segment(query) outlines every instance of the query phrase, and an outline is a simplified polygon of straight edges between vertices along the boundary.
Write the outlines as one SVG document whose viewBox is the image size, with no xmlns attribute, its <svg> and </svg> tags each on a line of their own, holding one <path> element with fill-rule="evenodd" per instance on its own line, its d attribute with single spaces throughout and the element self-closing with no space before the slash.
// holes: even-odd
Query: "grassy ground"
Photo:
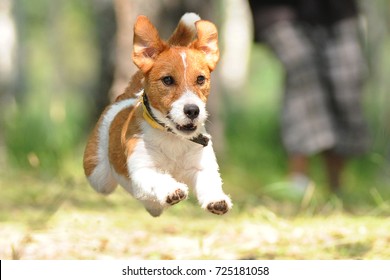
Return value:
<svg viewBox="0 0 390 280">
<path fill-rule="evenodd" d="M 5 143 L 0 143 L 0 259 L 269 259 L 390 259 L 390 184 L 388 107 L 386 83 L 378 83 L 373 79 L 367 91 L 371 127 L 373 131 L 373 150 L 365 157 L 354 160 L 345 173 L 341 199 L 328 193 L 320 159 L 316 156 L 312 161 L 311 174 L 317 185 L 313 196 L 303 203 L 286 200 L 284 189 L 279 188 L 285 178 L 286 168 L 286 157 L 280 141 L 278 124 L 283 76 L 280 66 L 270 52 L 263 47 L 255 46 L 251 62 L 247 87 L 232 94 L 232 99 L 224 105 L 227 142 L 225 156 L 219 159 L 226 191 L 231 194 L 235 206 L 230 213 L 221 217 L 204 212 L 192 198 L 171 208 L 159 218 L 151 218 L 138 202 L 120 189 L 109 197 L 102 197 L 89 187 L 83 175 L 79 148 L 77 157 L 65 159 L 82 140 L 92 102 L 86 94 L 98 78 L 98 56 L 95 44 L 92 18 L 84 16 L 86 7 L 79 6 L 82 1 L 64 1 L 67 13 L 57 14 L 59 21 L 72 24 L 51 27 L 47 18 L 34 10 L 47 11 L 44 1 L 33 2 L 25 1 L 27 20 L 35 19 L 25 31 L 27 36 L 23 41 L 30 51 L 26 63 L 26 90 L 22 104 L 12 104 L 3 109 L 4 120 L 0 120 Z M 1 157 L 5 154 L 3 145 L 7 146 L 7 164 Z M 387 62 L 379 72 L 385 77 Z M 37 170 L 25 172 L 24 168 Z M 389 61 L 387 55 L 383 61 Z"/>
<path fill-rule="evenodd" d="M 343 190 L 339 198 L 329 194 L 320 159 L 316 157 L 312 159 L 311 175 L 316 184 L 313 196 L 303 202 L 287 200 L 283 186 L 286 169 L 286 157 L 280 142 L 277 119 L 280 101 L 280 68 L 265 50 L 255 52 L 251 73 L 255 73 L 248 82 L 248 88 L 232 101 L 235 105 L 225 117 L 227 142 L 224 156 L 219 158 L 226 191 L 231 194 L 235 206 L 229 214 L 219 217 L 203 211 L 192 198 L 169 209 L 159 218 L 151 218 L 141 205 L 120 188 L 112 195 L 104 197 L 94 192 L 88 185 L 82 173 L 81 160 L 82 149 L 77 149 L 77 157 L 66 159 L 62 156 L 74 150 L 73 144 L 58 154 L 54 152 L 64 145 L 46 137 L 48 133 L 64 140 L 67 132 L 59 125 L 27 136 L 18 134 L 22 129 L 7 130 L 8 135 L 18 136 L 19 142 L 10 138 L 12 154 L 32 169 L 40 167 L 41 171 L 25 171 L 7 167 L 0 167 L 0 259 L 217 259 L 390 259 L 390 166 L 383 148 L 388 143 L 388 132 L 384 126 L 377 130 L 376 146 L 367 156 L 353 161 L 345 172 Z M 44 151 L 23 151 L 24 144 L 33 142 Z M 77 120 L 69 119 L 69 124 L 81 126 Z M 47 142 L 56 144 L 49 150 Z M 26 127 L 30 128 L 35 126 L 26 121 Z"/>
<path fill-rule="evenodd" d="M 106 197 L 97 194 L 88 186 L 80 171 L 76 166 L 69 168 L 75 170 L 72 176 L 55 178 L 12 171 L 6 172 L 2 171 L 0 178 L 0 259 L 390 259 L 390 222 L 387 202 L 382 203 L 381 211 L 374 207 L 360 215 L 343 210 L 340 200 L 335 199 L 316 203 L 298 211 L 298 206 L 284 202 L 277 202 L 269 197 L 251 198 L 249 194 L 233 197 L 236 205 L 231 212 L 224 216 L 215 216 L 203 211 L 192 198 L 169 209 L 159 218 L 151 218 L 139 203 L 119 188 L 113 195 Z"/>
</svg>

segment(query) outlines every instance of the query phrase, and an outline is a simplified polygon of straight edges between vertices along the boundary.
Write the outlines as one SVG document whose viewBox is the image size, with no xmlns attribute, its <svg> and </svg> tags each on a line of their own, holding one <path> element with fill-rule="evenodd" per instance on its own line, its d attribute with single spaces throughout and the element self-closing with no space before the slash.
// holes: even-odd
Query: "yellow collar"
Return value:
<svg viewBox="0 0 390 280">
<path fill-rule="evenodd" d="M 151 111 L 151 109 L 147 98 L 145 92 L 143 92 L 140 98 L 140 102 L 142 103 L 143 115 L 143 117 L 148 124 L 152 127 L 161 130 L 165 130 L 165 126 L 161 123 L 156 120 Z"/>
</svg>

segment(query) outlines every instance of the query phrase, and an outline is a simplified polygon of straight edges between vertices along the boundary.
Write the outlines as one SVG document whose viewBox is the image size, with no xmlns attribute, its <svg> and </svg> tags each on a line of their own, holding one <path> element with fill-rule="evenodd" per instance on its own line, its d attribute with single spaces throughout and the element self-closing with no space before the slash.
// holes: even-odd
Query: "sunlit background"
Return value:
<svg viewBox="0 0 390 280">
<path fill-rule="evenodd" d="M 0 258 L 96 258 L 95 252 L 101 257 L 168 258 L 236 257 L 259 258 L 306 258 L 297 249 L 285 248 L 287 237 L 278 239 L 278 231 L 291 230 L 282 223 L 261 229 L 247 225 L 254 235 L 260 234 L 271 249 L 263 255 L 255 249 L 260 245 L 248 237 L 249 246 L 213 253 L 213 245 L 223 241 L 200 226 L 203 218 L 209 227 L 221 220 L 211 218 L 199 208 L 193 198 L 165 214 L 169 222 L 177 222 L 176 218 L 185 215 L 193 217 L 195 226 L 185 225 L 184 233 L 177 227 L 159 227 L 161 220 L 151 228 L 164 235 L 173 236 L 187 234 L 196 236 L 196 240 L 182 238 L 184 243 L 193 245 L 178 250 L 176 254 L 162 253 L 164 247 L 133 251 L 128 244 L 125 249 L 107 249 L 112 244 L 109 236 L 100 234 L 87 253 L 77 253 L 76 244 L 80 240 L 61 236 L 73 228 L 76 236 L 93 233 L 106 226 L 136 233 L 134 240 L 122 239 L 124 243 L 157 244 L 157 240 L 146 233 L 145 215 L 140 204 L 121 190 L 112 197 L 101 197 L 88 186 L 83 174 L 81 161 L 86 138 L 104 107 L 123 90 L 135 69 L 131 61 L 132 39 L 132 26 L 138 13 L 147 15 L 159 30 L 162 37 L 168 38 L 183 13 L 194 10 L 203 18 L 215 22 L 219 29 L 222 58 L 213 77 L 209 129 L 213 136 L 226 192 L 232 196 L 235 206 L 232 215 L 221 223 L 227 228 L 230 222 L 246 228 L 243 218 L 268 221 L 299 215 L 322 218 L 336 211 L 358 216 L 385 217 L 390 214 L 390 78 L 390 0 L 360 1 L 362 10 L 361 23 L 369 76 L 365 86 L 364 106 L 372 137 L 372 145 L 369 153 L 352 161 L 345 172 L 341 197 L 335 197 L 329 192 L 321 160 L 315 156 L 312 160 L 311 175 L 316 184 L 315 194 L 303 205 L 284 196 L 276 186 L 287 178 L 287 157 L 281 143 L 279 129 L 279 116 L 283 86 L 283 69 L 273 54 L 266 46 L 252 43 L 252 24 L 247 2 L 243 0 L 188 1 L 172 0 L 55 0 L 0 0 L 0 228 L 0 234 L 7 237 L 0 242 Z M 54 249 L 48 253 L 39 253 L 39 247 L 45 242 L 41 232 L 48 228 L 56 228 L 47 246 L 65 243 L 75 249 Z M 358 246 L 353 248 L 353 255 L 340 255 L 339 257 L 358 257 L 375 247 L 365 247 L 365 243 L 358 240 Z M 344 237 L 363 229 L 353 225 L 349 232 L 335 233 Z M 108 208 L 111 214 L 94 223 L 92 218 L 107 212 Z M 295 233 L 299 239 L 312 227 L 303 225 L 304 232 Z M 135 214 L 143 217 L 144 222 L 138 225 Z M 177 246 L 176 241 L 171 244 L 166 240 L 165 247 Z M 319 256 L 333 258 L 331 253 Z M 390 242 L 387 234 L 382 242 Z M 194 249 L 195 255 L 185 254 Z M 127 222 L 125 216 L 130 215 L 131 221 Z M 313 251 L 308 257 L 317 257 Z M 279 245 L 285 249 L 275 249 Z"/>
</svg>

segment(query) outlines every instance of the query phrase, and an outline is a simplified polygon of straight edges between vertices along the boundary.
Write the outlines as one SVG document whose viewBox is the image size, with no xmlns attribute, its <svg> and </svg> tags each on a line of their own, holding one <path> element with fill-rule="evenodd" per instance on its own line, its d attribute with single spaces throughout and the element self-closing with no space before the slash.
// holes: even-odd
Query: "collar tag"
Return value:
<svg viewBox="0 0 390 280">
<path fill-rule="evenodd" d="M 208 144 L 210 139 L 211 138 L 203 134 L 199 134 L 199 135 L 189 140 L 191 141 L 198 144 L 203 145 L 201 146 L 206 147 Z"/>
</svg>

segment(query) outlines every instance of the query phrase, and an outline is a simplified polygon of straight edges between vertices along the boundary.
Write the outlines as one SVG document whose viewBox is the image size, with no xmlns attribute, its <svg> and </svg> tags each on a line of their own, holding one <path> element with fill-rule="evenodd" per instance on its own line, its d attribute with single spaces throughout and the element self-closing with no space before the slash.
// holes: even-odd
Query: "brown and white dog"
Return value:
<svg viewBox="0 0 390 280">
<path fill-rule="evenodd" d="M 113 192 L 118 183 L 142 203 L 152 216 L 159 216 L 164 209 L 187 198 L 189 187 L 193 188 L 201 207 L 215 214 L 225 214 L 232 206 L 231 200 L 223 191 L 219 169 L 209 136 L 206 132 L 204 126 L 207 116 L 205 107 L 210 88 L 210 74 L 214 69 L 219 59 L 218 38 L 217 29 L 213 23 L 200 19 L 196 14 L 187 13 L 182 18 L 173 34 L 167 42 L 161 40 L 157 30 L 145 16 L 138 16 L 134 28 L 133 61 L 140 70 L 133 77 L 128 87 L 120 97 L 103 112 L 87 143 L 84 155 L 84 171 L 90 183 L 96 191 L 105 194 Z"/>
</svg>

